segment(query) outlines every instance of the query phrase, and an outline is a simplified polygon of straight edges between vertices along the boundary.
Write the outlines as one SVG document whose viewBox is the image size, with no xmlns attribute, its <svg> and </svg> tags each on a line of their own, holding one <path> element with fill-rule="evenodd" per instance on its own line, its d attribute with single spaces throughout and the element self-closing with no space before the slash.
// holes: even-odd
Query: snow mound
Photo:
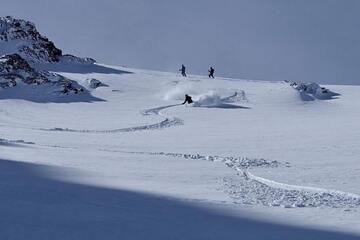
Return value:
<svg viewBox="0 0 360 240">
<path fill-rule="evenodd" d="M 299 91 L 301 99 L 305 101 L 312 101 L 316 99 L 323 100 L 328 100 L 340 95 L 340 94 L 333 92 L 328 89 L 324 87 L 322 87 L 318 84 L 316 83 L 304 83 L 290 82 L 290 86 L 292 86 L 295 90 Z"/>
</svg>

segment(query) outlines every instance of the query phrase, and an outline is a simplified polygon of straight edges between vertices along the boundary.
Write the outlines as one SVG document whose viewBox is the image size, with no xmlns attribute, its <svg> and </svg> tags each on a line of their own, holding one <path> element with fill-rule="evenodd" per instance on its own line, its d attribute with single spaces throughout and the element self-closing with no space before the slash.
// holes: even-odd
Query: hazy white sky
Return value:
<svg viewBox="0 0 360 240">
<path fill-rule="evenodd" d="M 40 0 L 33 1 L 23 0 L 2 1 L 0 11 L 1 16 L 11 15 L 33 21 L 41 32 L 47 36 L 66 52 L 81 56 L 90 56 L 101 62 L 141 68 L 177 71 L 182 63 L 186 65 L 189 73 L 206 74 L 208 67 L 213 65 L 218 75 L 258 79 L 279 80 L 285 79 L 335 83 L 353 83 L 360 84 L 360 1 L 356 0 L 177 0 Z"/>
</svg>

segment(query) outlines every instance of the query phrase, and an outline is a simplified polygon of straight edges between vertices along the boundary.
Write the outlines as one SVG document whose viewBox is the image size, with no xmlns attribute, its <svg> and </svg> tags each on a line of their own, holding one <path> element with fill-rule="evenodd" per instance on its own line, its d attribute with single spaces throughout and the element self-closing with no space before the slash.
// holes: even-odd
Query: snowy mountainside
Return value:
<svg viewBox="0 0 360 240">
<path fill-rule="evenodd" d="M 204 76 L 191 75 L 185 78 L 177 74 L 100 65 L 108 71 L 62 71 L 57 73 L 85 87 L 92 96 L 104 101 L 80 101 L 69 104 L 46 103 L 27 99 L 0 98 L 0 156 L 3 169 L 11 169 L 12 175 L 0 175 L 0 180 L 9 184 L 0 188 L 6 190 L 11 186 L 11 192 L 26 192 L 20 201 L 15 194 L 8 194 L 5 200 L 0 198 L 5 215 L 13 216 L 13 223 L 22 224 L 23 231 L 32 233 L 37 239 L 52 231 L 59 239 L 64 236 L 57 232 L 58 226 L 70 223 L 73 227 L 65 236 L 87 236 L 91 239 L 97 239 L 92 227 L 111 227 L 111 231 L 98 230 L 108 239 L 115 239 L 121 234 L 130 239 L 146 239 L 149 234 L 159 239 L 168 239 L 174 236 L 185 239 L 237 239 L 240 235 L 250 239 L 265 239 L 269 235 L 284 239 L 359 239 L 358 225 L 360 198 L 357 161 L 360 151 L 355 144 L 360 135 L 357 120 L 360 116 L 358 99 L 359 86 L 319 86 L 304 84 L 320 90 L 341 94 L 327 98 L 313 96 L 315 92 L 304 91 L 314 99 L 310 102 L 302 97 L 303 90 L 288 82 L 271 82 L 220 78 L 210 79 Z M 27 213 L 38 217 L 36 221 L 22 220 L 26 214 L 11 211 L 25 201 Z M 185 94 L 191 95 L 196 103 L 182 106 Z M 36 180 L 16 185 L 18 176 Z M 1 225 L 0 234 L 18 234 Z M 26 170 L 46 166 L 56 170 Z M 264 226 L 264 230 L 254 235 L 253 229 Z M 32 209 L 48 209 L 48 211 L 34 213 Z M 198 211 L 210 213 L 201 219 Z M 166 228 L 162 230 L 156 227 L 159 222 Z M 227 219 L 215 217 L 213 212 Z M 34 232 L 34 226 L 43 229 Z M 185 212 L 187 221 L 178 220 L 184 218 Z M 76 216 L 70 216 L 75 210 Z M 39 188 L 43 190 L 39 196 Z"/>
<path fill-rule="evenodd" d="M 87 89 L 78 84 L 77 82 L 64 77 L 58 74 L 43 70 L 37 70 L 30 66 L 28 62 L 23 59 L 19 54 L 11 54 L 9 55 L 4 55 L 0 57 L 0 91 L 2 99 L 11 98 L 16 98 L 25 99 L 27 94 L 33 95 L 26 99 L 29 100 L 49 100 L 58 101 L 70 94 L 80 94 L 90 99 L 92 99 Z"/>
<path fill-rule="evenodd" d="M 0 49 L 5 55 L 0 58 L 0 184 L 1 239 L 48 239 L 120 239 L 191 239 L 305 239 L 348 240 L 359 239 L 360 198 L 358 161 L 360 152 L 357 142 L 360 137 L 359 119 L 360 115 L 359 86 L 322 86 L 312 83 L 234 79 L 191 75 L 183 78 L 177 74 L 96 64 L 91 60 L 65 55 L 50 42 L 39 34 L 32 23 L 7 17 L 1 19 L 1 32 Z M 183 104 L 185 94 L 190 95 L 195 103 Z"/>
<path fill-rule="evenodd" d="M 60 77 L 59 75 L 45 71 L 38 71 L 31 67 L 20 55 L 16 54 L 9 55 L 4 55 L 0 57 L 0 75 L 2 79 L 9 80 L 2 83 L 2 87 L 5 88 L 17 85 L 16 80 L 20 79 L 23 83 L 30 84 L 35 84 L 39 85 L 44 83 L 58 80 Z"/>
<path fill-rule="evenodd" d="M 34 24 L 28 21 L 20 19 L 16 19 L 8 16 L 0 18 L 0 55 L 17 53 L 23 58 L 31 63 L 50 63 L 62 61 L 65 62 L 94 63 L 95 60 L 88 58 L 80 58 L 70 55 L 63 55 L 62 50 L 56 47 L 54 43 L 44 36 L 39 33 Z"/>
<path fill-rule="evenodd" d="M 85 87 L 81 86 L 76 82 L 52 71 L 53 68 L 59 69 L 68 68 L 86 68 L 90 70 L 102 68 L 95 65 L 95 60 L 88 58 L 81 58 L 67 54 L 63 55 L 61 50 L 57 48 L 53 42 L 39 33 L 33 23 L 20 19 L 16 19 L 9 16 L 0 18 L 0 56 L 0 91 L 2 91 L 1 98 L 5 98 L 36 99 L 39 101 L 53 101 L 57 102 L 66 101 L 92 101 L 97 99 L 92 97 Z M 72 97 L 68 97 L 69 94 L 78 94 L 83 96 Z"/>
</svg>

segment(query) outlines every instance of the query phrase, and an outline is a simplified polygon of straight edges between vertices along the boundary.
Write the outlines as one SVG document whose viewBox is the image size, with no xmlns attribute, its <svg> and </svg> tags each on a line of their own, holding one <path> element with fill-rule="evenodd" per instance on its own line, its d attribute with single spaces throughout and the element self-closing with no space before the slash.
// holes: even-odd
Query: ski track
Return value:
<svg viewBox="0 0 360 240">
<path fill-rule="evenodd" d="M 33 145 L 36 143 L 32 142 L 28 142 L 23 140 L 11 140 L 0 138 L 0 146 L 14 146 L 22 144 L 25 145 Z"/>
<path fill-rule="evenodd" d="M 227 166 L 237 171 L 237 176 L 233 177 L 225 177 L 221 180 L 224 192 L 228 194 L 233 200 L 235 204 L 260 205 L 275 207 L 293 208 L 300 207 L 317 207 L 348 208 L 344 211 L 350 211 L 350 208 L 360 207 L 360 195 L 341 191 L 312 187 L 287 184 L 260 177 L 253 174 L 248 170 L 260 167 L 272 168 L 285 167 L 290 167 L 289 162 L 281 163 L 275 160 L 270 160 L 262 158 L 257 158 L 208 155 L 179 153 L 159 152 L 127 151 L 118 150 L 98 149 L 99 151 L 119 153 L 148 155 L 157 156 L 163 156 L 195 160 L 201 160 L 215 162 L 222 162 Z M 0 146 L 33 145 L 36 143 L 21 140 L 14 140 L 0 139 Z M 39 146 L 55 148 L 67 148 L 76 149 L 78 148 L 64 147 L 56 145 L 39 145 Z M 160 108 L 146 110 L 148 115 L 154 111 L 161 111 Z"/>
<path fill-rule="evenodd" d="M 351 208 L 360 207 L 360 195 L 335 190 L 287 184 L 277 182 L 257 176 L 248 171 L 250 169 L 260 167 L 269 167 L 274 168 L 282 166 L 290 167 L 289 162 L 281 163 L 277 161 L 260 158 L 236 157 L 208 156 L 197 154 L 169 153 L 163 152 L 137 152 L 100 149 L 100 151 L 117 152 L 132 154 L 154 155 L 174 157 L 188 159 L 212 161 L 213 162 L 222 162 L 227 166 L 237 171 L 239 177 L 223 178 L 222 180 L 226 193 L 238 204 L 247 204 L 254 205 L 259 204 L 267 206 L 288 208 L 301 207 L 320 207 L 343 208 Z"/>
<path fill-rule="evenodd" d="M 99 149 L 101 151 L 118 152 L 132 154 L 157 155 L 188 159 L 212 161 L 213 162 L 222 162 L 227 166 L 237 171 L 237 177 L 227 177 L 222 179 L 224 190 L 234 201 L 234 203 L 255 205 L 259 204 L 267 206 L 281 206 L 286 208 L 301 207 L 321 207 L 344 208 L 352 208 L 360 206 L 360 195 L 333 190 L 318 188 L 286 184 L 277 182 L 257 176 L 248 171 L 250 169 L 260 167 L 271 167 L 273 168 L 282 166 L 289 167 L 289 163 L 281 163 L 277 161 L 260 158 L 234 157 L 208 156 L 197 154 L 172 153 L 160 152 L 140 152 L 122 151 Z M 147 125 L 133 127 L 108 130 L 78 130 L 66 128 L 40 129 L 35 130 L 52 131 L 61 131 L 85 133 L 115 133 L 162 129 L 168 127 L 172 127 L 178 125 L 183 125 L 183 120 L 179 118 L 167 116 L 161 113 L 162 110 L 180 105 L 182 104 L 175 104 L 143 110 L 141 114 L 145 116 L 153 114 L 163 117 L 165 119 L 158 123 Z M 0 139 L 0 146 L 24 144 L 35 144 L 32 142 L 26 142 L 22 140 L 13 140 Z M 54 147 L 61 148 L 61 146 L 45 146 L 48 147 Z"/>
<path fill-rule="evenodd" d="M 182 125 L 184 124 L 182 119 L 175 117 L 170 117 L 165 115 L 161 113 L 162 110 L 181 105 L 180 104 L 176 104 L 172 105 L 169 105 L 145 110 L 141 112 L 144 115 L 150 115 L 152 114 L 160 116 L 166 119 L 158 123 L 147 125 L 138 126 L 126 128 L 113 129 L 109 130 L 80 130 L 65 128 L 58 128 L 58 127 L 50 129 L 38 129 L 36 130 L 49 131 L 63 131 L 67 132 L 90 133 L 122 133 L 139 131 L 148 130 L 154 130 L 166 128 L 175 126 Z"/>
</svg>

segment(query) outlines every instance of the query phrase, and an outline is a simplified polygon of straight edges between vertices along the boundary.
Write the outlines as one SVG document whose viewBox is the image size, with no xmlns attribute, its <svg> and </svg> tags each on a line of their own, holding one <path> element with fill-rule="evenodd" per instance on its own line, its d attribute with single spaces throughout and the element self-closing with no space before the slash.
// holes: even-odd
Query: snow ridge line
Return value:
<svg viewBox="0 0 360 240">
<path fill-rule="evenodd" d="M 224 178 L 223 181 L 225 187 L 225 191 L 233 198 L 235 203 L 248 204 L 258 204 L 275 207 L 280 206 L 287 208 L 300 207 L 315 207 L 352 208 L 360 206 L 360 195 L 341 191 L 320 188 L 310 187 L 281 183 L 257 176 L 249 172 L 249 169 L 257 167 L 279 167 L 281 164 L 277 161 L 272 161 L 260 158 L 234 157 L 208 156 L 197 154 L 167 153 L 165 152 L 146 152 L 124 151 L 100 149 L 100 151 L 113 152 L 118 152 L 132 154 L 153 155 L 166 156 L 189 159 L 200 160 L 204 160 L 216 162 L 223 162 L 228 167 L 232 168 L 238 172 L 239 178 Z M 289 163 L 287 161 L 284 166 L 289 167 Z"/>
<path fill-rule="evenodd" d="M 65 128 L 61 128 L 57 127 L 50 129 L 38 129 L 36 130 L 49 131 L 58 131 L 67 132 L 90 133 L 109 133 L 107 134 L 116 133 L 122 133 L 139 131 L 148 130 L 156 130 L 179 125 L 183 125 L 184 124 L 182 119 L 175 117 L 169 117 L 162 114 L 161 113 L 162 110 L 181 105 L 179 104 L 175 104 L 145 110 L 141 112 L 144 115 L 148 115 L 152 114 L 160 116 L 166 119 L 158 123 L 147 125 L 138 126 L 126 128 L 113 129 L 109 130 L 81 130 Z"/>
</svg>

